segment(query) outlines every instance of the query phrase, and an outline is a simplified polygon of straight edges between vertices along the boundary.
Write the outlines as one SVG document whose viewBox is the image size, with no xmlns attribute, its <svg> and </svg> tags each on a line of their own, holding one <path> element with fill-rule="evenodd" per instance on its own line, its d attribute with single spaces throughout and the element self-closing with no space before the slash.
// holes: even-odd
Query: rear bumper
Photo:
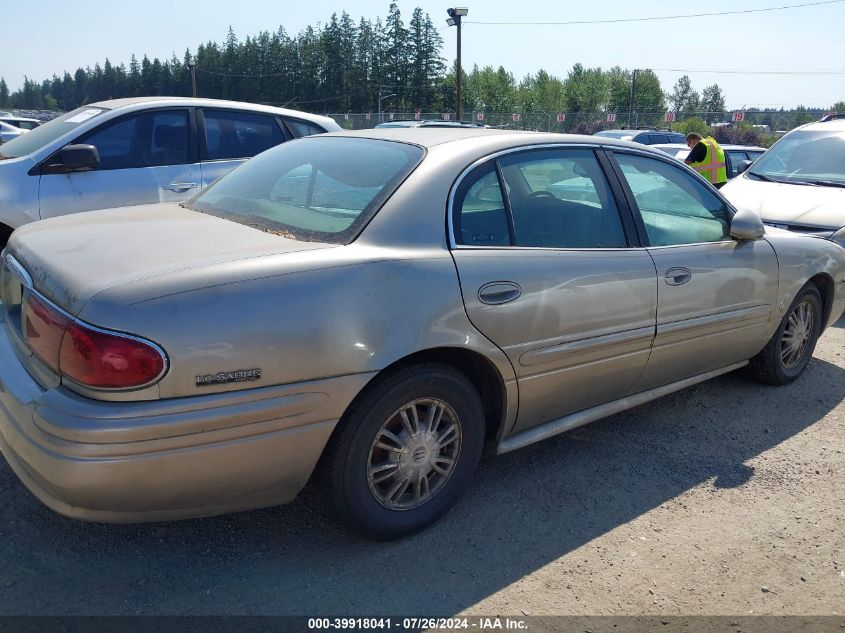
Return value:
<svg viewBox="0 0 845 633">
<path fill-rule="evenodd" d="M 44 390 L 31 378 L 13 352 L 3 325 L 0 321 L 0 449 L 13 470 L 30 491 L 52 510 L 76 519 L 107 522 L 133 522 L 204 516 L 290 502 L 309 478 L 339 417 L 373 374 L 361 374 L 288 385 L 176 399 L 139 402 L 102 402 L 83 398 L 61 387 Z"/>
</svg>

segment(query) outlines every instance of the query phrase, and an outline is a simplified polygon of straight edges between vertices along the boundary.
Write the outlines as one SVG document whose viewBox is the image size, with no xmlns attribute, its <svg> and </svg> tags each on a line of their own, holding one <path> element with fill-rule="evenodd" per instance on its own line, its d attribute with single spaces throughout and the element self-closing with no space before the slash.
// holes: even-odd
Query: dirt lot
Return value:
<svg viewBox="0 0 845 633">
<path fill-rule="evenodd" d="M 845 612 L 845 403 L 845 318 L 826 332 L 804 377 L 786 389 L 765 388 L 732 374 L 518 452 L 485 460 L 472 490 L 444 520 L 419 536 L 388 544 L 364 542 L 343 531 L 324 510 L 316 509 L 312 492 L 286 507 L 203 520 L 136 526 L 91 525 L 66 520 L 50 512 L 28 494 L 0 459 L 0 614 L 443 614 L 829 614 Z"/>
</svg>

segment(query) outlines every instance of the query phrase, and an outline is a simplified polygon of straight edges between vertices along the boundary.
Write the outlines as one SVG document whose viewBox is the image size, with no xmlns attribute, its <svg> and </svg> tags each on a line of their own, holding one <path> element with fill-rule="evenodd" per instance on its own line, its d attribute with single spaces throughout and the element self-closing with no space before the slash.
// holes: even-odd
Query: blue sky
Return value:
<svg viewBox="0 0 845 633">
<path fill-rule="evenodd" d="M 571 26 L 496 26 L 466 23 L 463 32 L 463 65 L 503 65 L 518 78 L 542 68 L 562 78 L 573 63 L 580 62 L 588 66 L 703 70 L 845 70 L 841 44 L 845 22 L 845 3 L 763 13 L 640 23 Z M 0 14 L 11 8 L 17 16 L 11 28 L 5 26 L 0 41 L 0 73 L 13 90 L 22 84 L 24 75 L 38 80 L 108 59 L 115 63 L 128 62 L 131 54 L 168 57 L 209 40 L 223 41 L 230 24 L 240 38 L 283 25 L 290 34 L 328 19 L 333 12 L 347 11 L 353 18 L 386 16 L 389 0 L 300 1 L 242 0 L 146 0 L 142 2 L 42 0 L 0 0 Z M 467 20 L 506 21 L 553 21 L 617 18 L 733 10 L 799 4 L 803 0 L 712 0 L 708 3 L 674 3 L 645 0 L 554 1 L 546 0 L 467 0 L 459 3 L 470 8 Z M 845 98 L 845 75 L 770 76 L 688 72 L 697 91 L 715 81 L 724 89 L 728 107 L 817 105 L 825 107 Z M 445 27 L 447 2 L 400 0 L 399 5 L 406 23 L 416 5 L 430 14 L 437 25 Z M 455 49 L 455 29 L 443 28 L 444 54 L 451 64 Z M 668 90 L 684 72 L 659 71 L 664 88 Z"/>
</svg>

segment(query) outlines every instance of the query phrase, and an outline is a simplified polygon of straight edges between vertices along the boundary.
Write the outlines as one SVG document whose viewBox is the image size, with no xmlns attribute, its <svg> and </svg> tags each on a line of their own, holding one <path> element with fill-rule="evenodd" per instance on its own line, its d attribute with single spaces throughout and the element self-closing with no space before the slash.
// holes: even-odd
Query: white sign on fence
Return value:
<svg viewBox="0 0 845 633">
<path fill-rule="evenodd" d="M 557 122 L 564 122 L 565 120 L 566 115 L 563 113 L 558 113 L 556 118 Z"/>
<path fill-rule="evenodd" d="M 442 120 L 446 121 L 450 120 L 450 113 L 447 112 L 442 114 Z"/>
<path fill-rule="evenodd" d="M 480 112 L 476 114 L 476 120 L 479 121 L 484 121 L 485 119 L 485 114 L 482 112 Z"/>
<path fill-rule="evenodd" d="M 371 112 L 367 112 L 366 114 L 365 112 L 365 118 L 366 120 L 370 120 L 371 118 Z"/>
<path fill-rule="evenodd" d="M 519 113 L 513 113 L 512 116 L 512 121 L 515 122 L 519 122 L 521 119 L 521 114 Z"/>
<path fill-rule="evenodd" d="M 421 116 L 421 108 L 420 110 L 419 108 L 415 110 L 415 118 L 416 120 L 420 120 Z"/>
<path fill-rule="evenodd" d="M 744 121 L 744 112 L 742 111 L 734 111 L 732 117 L 732 121 L 736 122 L 740 122 Z"/>
<path fill-rule="evenodd" d="M 664 117 L 664 121 L 670 123 L 675 121 L 675 113 L 670 111 L 671 112 L 666 112 Z"/>
<path fill-rule="evenodd" d="M 608 123 L 612 123 L 616 121 L 616 114 L 614 113 L 608 113 L 607 116 L 607 121 Z"/>
</svg>

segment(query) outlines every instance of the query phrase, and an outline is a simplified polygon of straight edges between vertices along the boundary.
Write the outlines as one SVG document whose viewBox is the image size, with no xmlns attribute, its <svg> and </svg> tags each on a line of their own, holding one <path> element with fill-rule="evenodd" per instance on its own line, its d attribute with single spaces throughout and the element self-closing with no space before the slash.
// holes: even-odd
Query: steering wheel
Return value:
<svg viewBox="0 0 845 633">
<path fill-rule="evenodd" d="M 544 197 L 557 198 L 554 194 L 548 191 L 544 190 L 539 190 L 534 192 L 533 192 L 527 196 L 527 199 Z"/>
</svg>

